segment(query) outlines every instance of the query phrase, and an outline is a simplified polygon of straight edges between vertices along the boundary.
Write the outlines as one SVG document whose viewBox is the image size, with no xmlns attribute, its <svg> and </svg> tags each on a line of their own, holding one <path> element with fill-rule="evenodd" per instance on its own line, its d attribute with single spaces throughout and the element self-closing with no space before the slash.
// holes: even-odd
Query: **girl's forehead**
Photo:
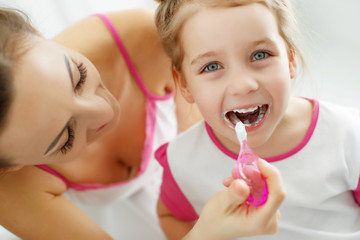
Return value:
<svg viewBox="0 0 360 240">
<path fill-rule="evenodd" d="M 203 47 L 217 45 L 223 43 L 226 47 L 226 42 L 236 41 L 241 42 L 257 41 L 263 38 L 279 38 L 279 33 L 276 19 L 268 8 L 262 4 L 249 4 L 243 6 L 228 8 L 213 8 L 200 11 L 187 20 L 182 29 L 181 37 L 182 41 L 181 42 L 185 49 L 187 45 L 198 45 Z"/>
</svg>

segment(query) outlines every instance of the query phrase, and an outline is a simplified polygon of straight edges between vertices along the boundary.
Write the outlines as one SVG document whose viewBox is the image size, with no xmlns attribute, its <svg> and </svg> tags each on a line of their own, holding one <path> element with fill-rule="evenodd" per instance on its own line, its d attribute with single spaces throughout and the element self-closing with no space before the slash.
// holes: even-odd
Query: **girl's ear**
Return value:
<svg viewBox="0 0 360 240">
<path fill-rule="evenodd" d="M 294 49 L 292 49 L 290 50 L 289 61 L 289 68 L 290 78 L 293 79 L 295 78 L 296 74 L 297 67 L 296 54 Z"/>
<path fill-rule="evenodd" d="M 173 72 L 173 76 L 175 80 L 176 84 L 178 87 L 182 95 L 188 103 L 192 104 L 193 102 L 194 104 L 194 100 L 192 96 L 187 87 L 187 84 L 185 79 L 181 76 L 175 68 L 174 65 L 172 70 Z"/>
</svg>

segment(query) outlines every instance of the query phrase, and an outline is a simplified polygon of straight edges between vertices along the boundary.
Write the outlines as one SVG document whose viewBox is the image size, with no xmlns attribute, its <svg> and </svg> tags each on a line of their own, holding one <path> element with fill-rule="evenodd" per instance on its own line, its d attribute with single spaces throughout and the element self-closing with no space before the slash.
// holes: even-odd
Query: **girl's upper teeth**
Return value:
<svg viewBox="0 0 360 240">
<path fill-rule="evenodd" d="M 253 107 L 246 109 L 234 109 L 233 112 L 241 113 L 245 113 L 252 112 L 256 110 L 263 105 L 258 105 L 260 106 Z"/>
</svg>

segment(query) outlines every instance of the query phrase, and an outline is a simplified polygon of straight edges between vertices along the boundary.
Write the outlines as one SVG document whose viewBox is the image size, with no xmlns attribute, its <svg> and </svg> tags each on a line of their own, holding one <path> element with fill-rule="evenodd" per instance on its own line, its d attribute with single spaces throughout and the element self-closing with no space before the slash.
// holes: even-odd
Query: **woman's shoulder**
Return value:
<svg viewBox="0 0 360 240">
<path fill-rule="evenodd" d="M 32 193 L 38 194 L 36 193 L 42 192 L 54 195 L 60 195 L 66 191 L 66 186 L 61 180 L 54 176 L 35 166 L 27 166 L 17 171 L 4 173 L 0 177 L 0 183 L 1 195 L 3 194 L 8 197 L 12 196 L 25 195 L 32 195 Z"/>
<path fill-rule="evenodd" d="M 157 89 L 159 85 L 162 88 L 165 84 L 171 91 L 173 88 L 173 83 L 171 69 L 171 63 L 170 59 L 165 52 L 155 24 L 154 11 L 150 9 L 133 9 L 118 13 L 112 13 L 106 14 L 114 25 L 130 57 L 137 69 L 145 84 L 151 92 L 157 95 L 160 94 L 164 94 L 163 89 Z"/>
</svg>

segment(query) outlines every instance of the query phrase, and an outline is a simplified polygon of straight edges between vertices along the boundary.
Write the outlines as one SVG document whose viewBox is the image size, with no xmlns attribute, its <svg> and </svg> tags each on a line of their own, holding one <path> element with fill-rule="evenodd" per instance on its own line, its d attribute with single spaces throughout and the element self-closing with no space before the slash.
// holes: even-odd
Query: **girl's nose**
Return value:
<svg viewBox="0 0 360 240">
<path fill-rule="evenodd" d="M 249 73 L 245 72 L 237 71 L 232 74 L 230 74 L 229 79 L 228 91 L 230 95 L 244 95 L 249 94 L 255 91 L 259 88 L 259 84 L 255 77 Z"/>
</svg>

